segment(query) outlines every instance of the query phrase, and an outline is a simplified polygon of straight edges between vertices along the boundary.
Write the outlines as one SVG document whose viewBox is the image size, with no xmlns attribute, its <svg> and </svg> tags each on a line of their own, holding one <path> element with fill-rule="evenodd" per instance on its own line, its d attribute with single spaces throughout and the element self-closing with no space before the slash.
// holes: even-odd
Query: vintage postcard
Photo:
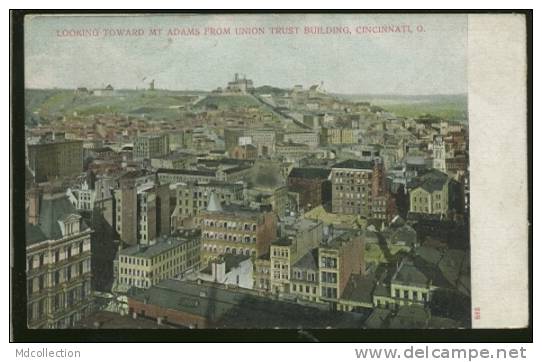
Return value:
<svg viewBox="0 0 542 362">
<path fill-rule="evenodd" d="M 526 73 L 524 18 L 519 15 L 410 14 L 169 14 L 33 14 L 24 18 L 24 82 L 25 214 L 24 267 L 27 328 L 34 329 L 423 329 L 518 328 L 528 325 L 527 157 L 523 148 L 512 146 L 515 139 L 525 142 Z M 488 82 L 517 88 L 519 108 L 501 109 L 497 98 L 487 97 Z M 512 173 L 496 166 L 499 161 L 518 168 L 519 184 L 505 183 Z M 505 26 L 507 30 L 502 49 L 486 39 Z M 500 118 L 515 119 L 508 128 L 490 126 Z M 491 132 L 500 132 L 500 142 L 510 136 L 510 143 L 490 143 Z"/>
</svg>

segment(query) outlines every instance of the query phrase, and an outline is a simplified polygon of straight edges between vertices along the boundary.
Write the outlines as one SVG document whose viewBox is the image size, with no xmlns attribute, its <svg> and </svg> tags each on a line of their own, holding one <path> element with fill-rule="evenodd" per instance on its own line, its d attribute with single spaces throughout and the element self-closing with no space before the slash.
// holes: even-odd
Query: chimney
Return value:
<svg viewBox="0 0 542 362">
<path fill-rule="evenodd" d="M 27 214 L 28 218 L 28 222 L 33 225 L 37 225 L 39 222 L 40 205 L 41 197 L 41 189 L 37 188 L 33 188 L 28 193 L 28 212 Z"/>
<path fill-rule="evenodd" d="M 212 273 L 212 278 L 214 282 L 222 283 L 225 279 L 226 269 L 226 264 L 224 260 L 222 259 L 217 259 L 213 260 L 211 265 Z"/>
</svg>

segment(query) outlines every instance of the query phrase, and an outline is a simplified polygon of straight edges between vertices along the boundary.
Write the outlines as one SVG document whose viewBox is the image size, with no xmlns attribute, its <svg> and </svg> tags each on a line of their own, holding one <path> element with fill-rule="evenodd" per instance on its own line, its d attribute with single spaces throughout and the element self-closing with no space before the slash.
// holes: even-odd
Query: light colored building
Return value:
<svg viewBox="0 0 542 362">
<path fill-rule="evenodd" d="M 207 208 L 210 195 L 213 191 L 221 203 L 230 204 L 230 203 L 243 200 L 245 186 L 242 182 L 236 183 L 231 183 L 219 181 L 213 181 L 209 182 L 178 183 L 173 186 L 176 197 L 176 205 L 171 218 L 171 225 L 172 231 L 183 226 L 185 220 L 194 218 Z"/>
<path fill-rule="evenodd" d="M 116 290 L 120 292 L 128 290 L 130 287 L 147 288 L 160 282 L 165 279 L 169 279 L 190 271 L 197 270 L 200 268 L 200 255 L 201 249 L 200 238 L 201 234 L 199 230 L 195 229 L 193 230 L 187 230 L 153 240 L 153 244 L 149 245 L 134 245 L 119 251 L 115 267 L 116 275 Z"/>
<path fill-rule="evenodd" d="M 419 178 L 417 185 L 410 192 L 409 199 L 410 197 L 410 213 L 445 216 L 450 212 L 449 201 L 449 187 L 452 179 L 446 174 L 436 170 L 432 170 Z"/>
<path fill-rule="evenodd" d="M 205 268 L 196 273 L 190 273 L 181 278 L 184 280 L 200 280 L 249 289 L 253 289 L 254 284 L 253 279 L 253 266 L 252 257 L 245 255 L 234 255 L 228 254 L 213 258 Z"/>
<path fill-rule="evenodd" d="M 328 127 L 322 127 L 321 132 L 321 145 L 341 145 L 354 144 L 357 142 L 357 138 L 354 135 L 354 130 L 350 128 Z"/>
<path fill-rule="evenodd" d="M 145 135 L 136 137 L 134 144 L 133 155 L 134 159 L 149 159 L 161 157 L 166 156 L 169 152 L 169 138 L 168 134 L 164 134 L 160 135 Z"/>
<path fill-rule="evenodd" d="M 307 254 L 310 250 L 318 247 L 323 238 L 323 223 L 307 219 L 290 220 L 289 218 L 284 218 L 281 228 L 281 237 L 273 241 L 270 248 L 270 263 L 271 269 L 270 273 L 271 289 L 275 294 L 290 293 L 292 289 L 290 282 L 292 275 L 292 265 Z"/>
<path fill-rule="evenodd" d="M 91 235 L 92 231 L 82 220 L 64 193 L 47 193 L 42 195 L 38 192 L 30 193 L 28 212 L 28 222 L 26 226 L 27 321 L 29 328 L 69 328 L 92 311 L 93 305 L 91 286 Z"/>
<path fill-rule="evenodd" d="M 443 136 L 439 135 L 435 135 L 433 139 L 433 168 L 446 173 L 446 145 L 444 141 Z"/>
<path fill-rule="evenodd" d="M 319 144 L 320 137 L 318 132 L 292 132 L 288 133 L 285 133 L 283 139 L 285 143 L 289 143 L 289 142 L 308 145 L 311 148 L 317 148 Z"/>
</svg>

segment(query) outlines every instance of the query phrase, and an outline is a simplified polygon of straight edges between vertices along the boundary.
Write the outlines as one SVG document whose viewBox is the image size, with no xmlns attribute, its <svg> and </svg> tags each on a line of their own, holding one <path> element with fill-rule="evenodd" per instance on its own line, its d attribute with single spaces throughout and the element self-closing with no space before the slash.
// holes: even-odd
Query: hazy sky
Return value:
<svg viewBox="0 0 542 362">
<path fill-rule="evenodd" d="M 380 15 L 366 14 L 344 15 L 289 15 L 223 15 L 219 16 L 175 15 L 82 17 L 78 16 L 45 16 L 27 17 L 25 33 L 25 66 L 26 86 L 32 88 L 72 88 L 80 86 L 95 88 L 111 83 L 115 88 L 144 87 L 150 79 L 156 79 L 156 88 L 211 90 L 224 85 L 237 73 L 245 74 L 254 81 L 255 86 L 268 85 L 291 88 L 295 83 L 307 86 L 323 81 L 327 91 L 344 93 L 399 94 L 441 94 L 466 93 L 467 17 L 463 15 L 426 14 L 422 15 Z M 409 25 L 413 33 L 356 34 L 357 26 L 374 26 L 379 25 Z M 348 26 L 352 35 L 332 34 L 304 35 L 304 26 Z M 144 35 L 134 37 L 105 35 L 105 29 L 142 29 Z M 170 28 L 198 28 L 200 36 L 167 36 Z M 271 35 L 269 29 L 274 26 L 297 26 L 299 33 L 292 35 Z M 234 35 L 235 27 L 265 27 L 264 35 Z M 232 34 L 219 36 L 203 34 L 206 27 L 229 27 Z M 98 30 L 97 36 L 58 36 L 60 31 Z M 162 28 L 161 35 L 149 35 L 150 28 Z M 423 32 L 418 32 L 418 25 L 423 26 Z"/>
</svg>

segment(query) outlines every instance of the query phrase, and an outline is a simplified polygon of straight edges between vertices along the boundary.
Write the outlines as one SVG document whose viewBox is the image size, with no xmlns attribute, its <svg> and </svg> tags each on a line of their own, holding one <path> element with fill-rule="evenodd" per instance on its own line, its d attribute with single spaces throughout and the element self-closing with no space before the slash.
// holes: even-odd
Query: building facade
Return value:
<svg viewBox="0 0 542 362">
<path fill-rule="evenodd" d="M 276 215 L 272 212 L 262 211 L 243 208 L 232 206 L 222 206 L 213 192 L 210 197 L 207 210 L 201 214 L 200 219 L 202 231 L 202 253 L 204 260 L 224 254 L 242 254 L 258 257 L 268 252 L 272 240 L 276 238 L 277 232 L 277 222 Z"/>
<path fill-rule="evenodd" d="M 87 315 L 93 310 L 93 302 L 91 288 L 91 236 L 92 230 L 86 226 L 64 193 L 50 193 L 44 194 L 34 193 L 29 201 L 28 222 L 26 228 L 27 320 L 29 328 L 68 328 Z"/>
<path fill-rule="evenodd" d="M 75 140 L 63 140 L 59 141 L 44 142 L 27 146 L 28 155 L 28 166 L 33 173 L 35 182 L 39 183 L 57 178 L 73 176 L 83 171 L 83 142 Z"/>
<path fill-rule="evenodd" d="M 146 159 L 157 158 L 165 156 L 169 153 L 169 137 L 166 133 L 162 135 L 145 135 L 136 137 L 134 144 L 133 155 L 134 159 Z"/>
<path fill-rule="evenodd" d="M 169 279 L 182 274 L 188 271 L 198 270 L 200 267 L 200 251 L 201 247 L 200 238 L 201 234 L 199 230 L 195 229 L 191 230 L 187 230 L 153 240 L 153 244 L 149 245 L 134 245 L 119 251 L 116 268 L 117 291 L 125 291 L 131 287 L 148 288 L 156 284 L 165 279 Z"/>
</svg>

